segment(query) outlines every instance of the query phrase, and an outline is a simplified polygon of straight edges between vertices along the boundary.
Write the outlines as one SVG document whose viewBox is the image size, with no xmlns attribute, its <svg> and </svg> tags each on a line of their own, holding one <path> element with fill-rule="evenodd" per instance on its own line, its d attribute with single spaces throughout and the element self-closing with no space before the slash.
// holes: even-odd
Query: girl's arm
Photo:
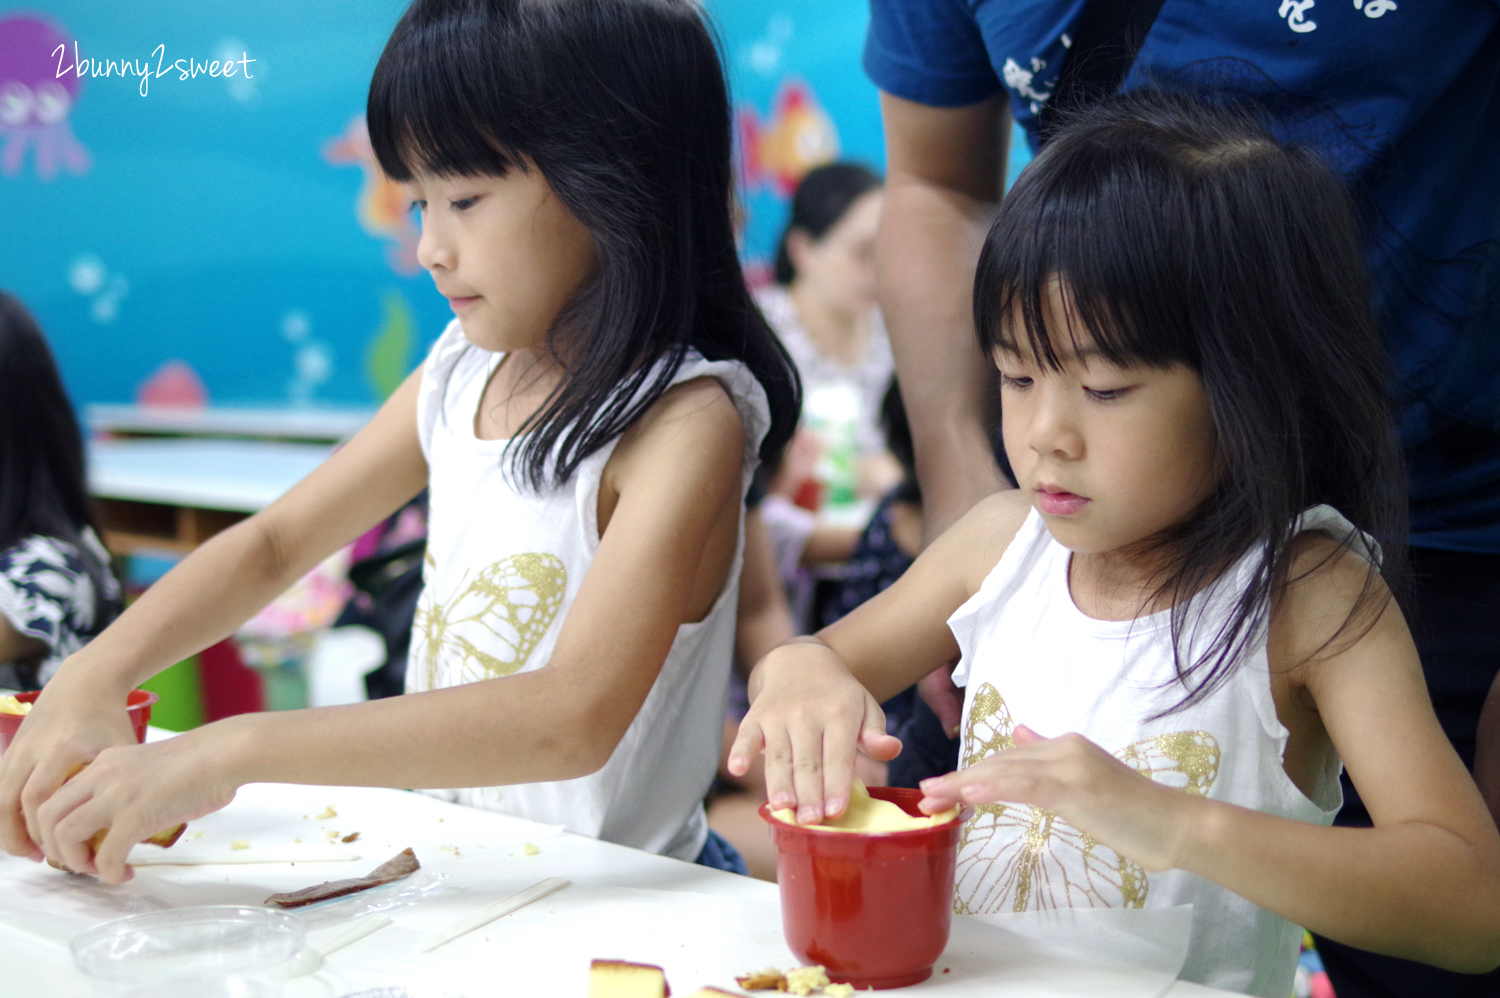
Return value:
<svg viewBox="0 0 1500 998">
<path fill-rule="evenodd" d="M 562 625 L 556 648 L 544 668 L 456 687 L 340 707 L 236 716 L 151 745 L 109 749 L 39 809 L 44 848 L 70 866 L 118 883 L 129 875 L 124 863 L 131 844 L 155 831 L 222 807 L 245 782 L 273 782 L 400 787 L 467 787 L 569 779 L 593 773 L 608 760 L 650 691 L 681 623 L 704 616 L 723 586 L 732 562 L 741 508 L 742 422 L 719 384 L 702 379 L 673 389 L 623 439 L 604 471 L 611 493 L 618 495 L 596 556 Z M 110 831 L 91 861 L 85 842 L 101 827 Z"/>
<path fill-rule="evenodd" d="M 110 746 L 135 744 L 123 707 L 129 691 L 150 676 L 224 638 L 324 558 L 400 507 L 426 484 L 426 466 L 416 434 L 416 398 L 421 372 L 412 374 L 363 430 L 269 508 L 207 541 L 137 600 L 119 619 L 64 664 L 49 683 L 0 765 L 0 849 L 39 859 L 36 847 L 43 841 L 36 811 L 74 771 Z"/>
<path fill-rule="evenodd" d="M 900 741 L 885 733 L 885 720 L 879 704 L 955 658 L 959 649 L 945 621 L 976 590 L 1014 537 L 1029 508 L 1023 494 L 1010 489 L 983 501 L 923 552 L 895 584 L 815 636 L 796 639 L 775 650 L 757 665 L 750 680 L 751 710 L 741 724 L 727 767 L 742 776 L 756 751 L 765 751 L 768 798 L 773 808 L 797 807 L 799 822 L 808 823 L 842 813 L 849 799 L 856 750 L 885 761 L 900 753 Z"/>
<path fill-rule="evenodd" d="M 1297 580 L 1273 610 L 1269 650 L 1273 670 L 1290 670 L 1293 686 L 1309 698 L 1375 822 L 1372 829 L 1321 827 L 1198 797 L 1144 779 L 1077 734 L 1048 738 L 1018 728 L 1015 747 L 963 771 L 922 783 L 929 813 L 957 802 L 1015 801 L 1054 810 L 1081 829 L 1150 870 L 1178 868 L 1206 877 L 1297 924 L 1353 946 L 1466 972 L 1483 972 L 1500 965 L 1500 837 L 1473 782 L 1443 734 L 1432 710 L 1415 648 L 1401 612 L 1391 603 L 1363 636 L 1324 647 L 1364 584 L 1366 564 L 1348 553 L 1323 566 L 1333 542 L 1308 543 L 1291 574 Z"/>
</svg>

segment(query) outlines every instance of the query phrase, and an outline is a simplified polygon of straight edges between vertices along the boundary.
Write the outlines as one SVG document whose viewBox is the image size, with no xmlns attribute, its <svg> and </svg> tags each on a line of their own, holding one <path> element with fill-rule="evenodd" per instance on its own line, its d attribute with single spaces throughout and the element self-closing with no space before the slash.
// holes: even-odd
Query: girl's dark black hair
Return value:
<svg viewBox="0 0 1500 998">
<path fill-rule="evenodd" d="M 774 260 L 773 275 L 775 282 L 781 285 L 790 285 L 795 277 L 795 269 L 787 249 L 788 236 L 795 230 L 805 231 L 813 240 L 822 239 L 844 216 L 853 204 L 865 194 L 882 186 L 883 182 L 880 176 L 868 167 L 854 162 L 838 162 L 814 168 L 804 176 L 793 196 L 789 220 L 782 234 Z"/>
<path fill-rule="evenodd" d="M 1291 524 L 1309 506 L 1328 503 L 1382 544 L 1384 565 L 1370 567 L 1363 590 L 1327 646 L 1358 639 L 1405 585 L 1406 474 L 1388 410 L 1384 353 L 1372 317 L 1367 276 L 1350 199 L 1333 173 L 1311 149 L 1279 144 L 1251 110 L 1149 91 L 1135 91 L 1074 112 L 1007 194 L 982 250 L 976 277 L 975 321 L 982 350 L 1020 348 L 1056 370 L 1083 334 L 1114 364 L 1165 368 L 1181 362 L 1202 376 L 1216 432 L 1218 486 L 1193 516 L 1158 539 L 1169 558 L 1146 605 L 1170 605 L 1177 674 L 1187 693 L 1160 717 L 1203 699 L 1225 681 L 1265 630 L 1271 606 L 1290 584 Z M 1254 551 L 1254 576 L 1217 633 L 1192 635 L 1189 598 L 1210 586 L 1238 557 Z M 1043 319 L 1053 280 L 1060 280 L 1072 309 L 1065 328 L 1048 328 Z M 1205 643 L 1190 657 L 1184 651 L 1190 637 Z"/>
<path fill-rule="evenodd" d="M 632 425 L 666 390 L 679 361 L 694 348 L 707 359 L 743 361 L 767 393 L 772 425 L 760 448 L 762 459 L 780 451 L 796 428 L 800 391 L 794 367 L 750 297 L 737 254 L 732 220 L 731 111 L 715 39 L 693 0 L 416 0 L 400 19 L 377 65 L 369 91 L 367 118 L 373 147 L 384 173 L 400 183 L 420 172 L 448 176 L 501 175 L 536 164 L 559 199 L 594 236 L 598 267 L 549 332 L 549 347 L 567 363 L 559 386 L 516 436 L 519 477 L 533 488 L 564 483 L 583 460 Z"/>
<path fill-rule="evenodd" d="M 97 528 L 87 486 L 84 446 L 80 430 L 51 351 L 36 321 L 18 299 L 0 290 L 0 552 L 13 547 L 29 536 L 42 535 L 73 545 L 91 576 L 97 603 L 94 614 L 96 632 L 108 624 L 119 608 L 106 604 L 108 566 L 95 557 L 81 536 L 86 528 Z"/>
</svg>

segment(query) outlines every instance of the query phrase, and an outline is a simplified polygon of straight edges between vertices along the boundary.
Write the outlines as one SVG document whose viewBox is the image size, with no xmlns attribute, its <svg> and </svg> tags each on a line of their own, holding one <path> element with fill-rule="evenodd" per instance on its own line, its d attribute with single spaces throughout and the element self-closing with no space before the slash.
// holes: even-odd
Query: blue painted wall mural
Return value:
<svg viewBox="0 0 1500 998">
<path fill-rule="evenodd" d="M 18 294 L 41 319 L 76 402 L 187 401 L 232 405 L 368 405 L 388 395 L 452 315 L 414 259 L 417 233 L 399 192 L 375 170 L 362 115 L 368 78 L 406 0 L 214 0 L 157 0 L 147 5 L 103 0 L 0 0 L 0 286 Z M 866 0 L 706 0 L 723 38 L 735 101 L 745 215 L 744 252 L 752 271 L 765 266 L 785 218 L 787 196 L 806 169 L 838 156 L 884 168 L 877 94 L 858 66 L 867 16 Z"/>
</svg>

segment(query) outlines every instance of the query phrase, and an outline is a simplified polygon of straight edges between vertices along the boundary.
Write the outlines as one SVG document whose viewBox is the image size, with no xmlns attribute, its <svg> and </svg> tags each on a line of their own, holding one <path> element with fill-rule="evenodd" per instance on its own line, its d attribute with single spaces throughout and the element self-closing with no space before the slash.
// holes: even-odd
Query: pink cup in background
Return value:
<svg viewBox="0 0 1500 998">
<path fill-rule="evenodd" d="M 138 742 L 143 742 L 150 716 L 152 705 L 159 701 L 159 695 L 153 692 L 141 689 L 131 690 L 127 698 L 127 710 Z M 26 720 L 26 715 L 19 715 L 0 713 L 0 753 L 7 749 L 21 725 Z M 40 693 L 34 691 L 16 694 L 16 699 L 21 702 L 35 702 Z"/>
<path fill-rule="evenodd" d="M 769 804 L 761 804 L 760 815 L 770 826 L 777 849 L 777 872 L 782 901 L 784 932 L 791 951 L 806 964 L 823 964 L 831 981 L 851 983 L 856 989 L 902 987 L 928 979 L 947 942 L 950 928 L 957 845 L 967 812 L 937 826 L 890 833 L 864 834 L 790 825 L 771 817 Z M 871 797 L 894 802 L 912 816 L 925 817 L 917 806 L 923 795 L 919 790 L 904 788 L 869 788 Z"/>
</svg>

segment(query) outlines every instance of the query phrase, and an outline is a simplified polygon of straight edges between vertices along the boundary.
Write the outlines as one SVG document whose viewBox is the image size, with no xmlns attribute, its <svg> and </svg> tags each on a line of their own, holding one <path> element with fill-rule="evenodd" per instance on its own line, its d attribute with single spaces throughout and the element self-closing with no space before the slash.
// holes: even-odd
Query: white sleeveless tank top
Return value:
<svg viewBox="0 0 1500 998">
<path fill-rule="evenodd" d="M 1125 622 L 1087 617 L 1072 601 L 1068 579 L 1071 552 L 1054 540 L 1034 508 L 980 589 L 947 621 L 963 653 L 953 679 L 966 689 L 960 765 L 965 767 L 1013 746 L 1012 731 L 1020 723 L 1048 737 L 1077 731 L 1153 780 L 1191 793 L 1296 820 L 1329 825 L 1341 804 L 1340 762 L 1332 757 L 1310 801 L 1282 769 L 1288 733 L 1277 717 L 1271 689 L 1264 628 L 1227 682 L 1203 701 L 1161 719 L 1146 719 L 1181 699 L 1182 687 L 1175 679 L 1168 611 Z M 1145 908 L 1193 904 L 1191 947 L 1181 978 L 1224 989 L 1272 998 L 1289 995 L 1302 930 L 1203 877 L 1178 870 L 1149 873 L 1049 812 L 1021 804 L 990 804 L 977 808 L 960 841 L 954 911 L 975 914 L 1067 907 Z M 1250 553 L 1195 599 L 1188 655 L 1212 638 L 1254 569 Z M 1353 550 L 1378 564 L 1378 546 L 1329 506 L 1318 506 L 1302 515 L 1298 530 L 1324 532 L 1340 540 L 1353 534 Z"/>
<path fill-rule="evenodd" d="M 429 538 L 406 681 L 407 692 L 425 691 L 544 668 L 598 546 L 597 503 L 601 474 L 618 440 L 589 456 L 563 486 L 535 493 L 514 484 L 505 453 L 507 441 L 478 439 L 474 420 L 486 384 L 503 356 L 469 344 L 455 319 L 432 348 L 422 374 L 417 417 L 422 448 L 430 469 Z M 429 792 L 449 800 L 566 827 L 569 831 L 690 861 L 701 851 L 708 831 L 702 803 L 717 767 L 735 627 L 743 527 L 727 582 L 706 618 L 680 627 L 652 690 L 607 763 L 600 771 L 577 780 Z M 745 426 L 742 489 L 747 488 L 769 420 L 765 391 L 742 363 L 706 361 L 694 352 L 677 368 L 673 384 L 708 375 L 719 380 L 733 400 Z"/>
</svg>

